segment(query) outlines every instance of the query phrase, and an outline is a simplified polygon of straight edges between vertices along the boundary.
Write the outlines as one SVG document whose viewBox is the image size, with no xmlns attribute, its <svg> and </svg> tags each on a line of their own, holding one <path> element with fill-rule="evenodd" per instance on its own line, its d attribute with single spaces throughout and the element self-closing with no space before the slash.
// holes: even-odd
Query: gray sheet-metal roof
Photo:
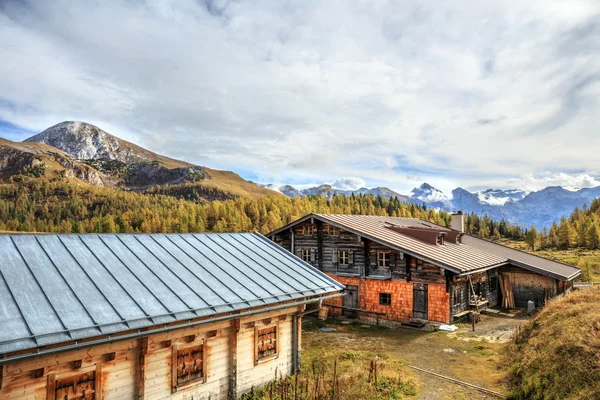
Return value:
<svg viewBox="0 0 600 400">
<path fill-rule="evenodd" d="M 203 317 L 343 290 L 340 284 L 257 233 L 240 234 L 76 234 L 60 235 L 52 234 L 0 235 L 0 354 L 20 350 L 172 322 Z"/>
<path fill-rule="evenodd" d="M 390 229 L 389 226 L 409 227 L 450 231 L 450 229 L 419 219 L 378 216 L 351 215 L 341 214 L 310 214 L 269 234 L 274 235 L 302 222 L 315 218 L 338 227 L 413 255 L 446 269 L 462 274 L 510 263 L 519 267 L 562 280 L 572 280 L 581 274 L 580 269 L 575 267 L 550 260 L 468 235 L 463 235 L 461 244 L 447 242 L 441 246 L 427 243 Z"/>
<path fill-rule="evenodd" d="M 469 235 L 464 235 L 463 242 L 470 246 L 507 259 L 513 265 L 561 280 L 571 280 L 576 278 L 582 274 L 579 268 L 551 260 L 545 258 L 521 251 L 479 238 Z"/>
</svg>

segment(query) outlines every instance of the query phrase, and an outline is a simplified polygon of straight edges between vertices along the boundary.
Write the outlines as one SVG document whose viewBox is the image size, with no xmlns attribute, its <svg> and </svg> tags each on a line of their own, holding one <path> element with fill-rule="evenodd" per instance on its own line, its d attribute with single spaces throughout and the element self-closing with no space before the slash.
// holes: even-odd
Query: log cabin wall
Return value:
<svg viewBox="0 0 600 400">
<path fill-rule="evenodd" d="M 488 306 L 493 307 L 497 305 L 499 298 L 498 269 L 494 268 L 487 271 L 471 275 L 471 281 L 477 294 L 488 299 Z M 452 316 L 461 312 L 473 308 L 468 304 L 472 294 L 468 277 L 458 277 L 454 276 L 452 281 L 451 300 L 451 304 Z"/>
<path fill-rule="evenodd" d="M 285 375 L 292 373 L 292 315 L 298 311 L 297 307 L 240 318 L 238 333 L 234 322 L 226 321 L 180 329 L 139 339 L 116 342 L 7 364 L 0 370 L 3 374 L 0 400 L 17 399 L 48 399 L 50 392 L 58 394 L 55 399 L 64 398 L 64 394 L 69 394 L 71 399 L 197 399 L 227 399 L 232 381 L 232 371 L 235 371 L 235 398 L 272 380 L 276 372 Z M 205 379 L 196 379 L 191 383 L 173 386 L 173 375 L 178 374 L 177 367 L 173 368 L 174 353 L 179 349 L 196 348 L 203 345 Z M 277 355 L 256 362 L 255 332 L 261 328 L 277 326 Z M 77 383 L 77 378 L 85 374 L 95 376 L 101 396 L 95 397 L 89 391 L 90 384 Z M 61 382 L 69 381 L 64 386 L 71 385 L 64 389 L 60 389 Z M 232 360 L 236 360 L 236 369 L 232 368 Z M 236 346 L 232 346 L 235 334 Z M 55 387 L 51 386 L 56 382 L 60 383 Z M 235 348 L 236 356 L 231 357 Z M 87 390 L 87 397 L 82 393 Z"/>
</svg>

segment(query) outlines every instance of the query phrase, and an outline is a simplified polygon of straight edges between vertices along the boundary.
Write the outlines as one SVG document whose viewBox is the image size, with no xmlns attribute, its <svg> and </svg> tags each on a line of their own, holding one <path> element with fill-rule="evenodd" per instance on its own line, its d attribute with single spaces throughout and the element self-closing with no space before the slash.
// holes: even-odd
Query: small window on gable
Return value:
<svg viewBox="0 0 600 400">
<path fill-rule="evenodd" d="M 377 266 L 380 267 L 388 267 L 390 266 L 391 254 L 390 252 L 380 251 L 378 252 L 377 253 Z"/>
<path fill-rule="evenodd" d="M 255 325 L 255 365 L 278 357 L 279 353 L 279 349 L 278 344 L 279 340 L 278 333 L 278 322 L 272 325 L 260 327 Z"/>
<path fill-rule="evenodd" d="M 380 293 L 379 296 L 380 305 L 384 305 L 389 306 L 391 305 L 391 294 L 389 293 Z"/>
<path fill-rule="evenodd" d="M 328 234 L 331 236 L 339 236 L 340 234 L 340 229 L 337 227 L 329 225 L 328 228 Z"/>
<path fill-rule="evenodd" d="M 182 347 L 177 345 L 173 346 L 172 375 L 172 391 L 176 392 L 179 387 L 195 382 L 202 383 L 206 382 L 206 375 L 205 366 L 206 364 L 204 344 L 196 344 L 198 345 Z"/>
<path fill-rule="evenodd" d="M 74 399 L 97 400 L 102 400 L 101 375 L 101 364 L 97 364 L 96 366 L 79 370 L 76 374 L 67 373 L 63 374 L 52 374 L 48 375 L 47 395 L 47 399 L 52 400 Z"/>
<path fill-rule="evenodd" d="M 314 234 L 316 230 L 316 226 L 311 224 L 307 224 L 302 226 L 302 234 L 306 236 L 310 236 Z"/>
</svg>

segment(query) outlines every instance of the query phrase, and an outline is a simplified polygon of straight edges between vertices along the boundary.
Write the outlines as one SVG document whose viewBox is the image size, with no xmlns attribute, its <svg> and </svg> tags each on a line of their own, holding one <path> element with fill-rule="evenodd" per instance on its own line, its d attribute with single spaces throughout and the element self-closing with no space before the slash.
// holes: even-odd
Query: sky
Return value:
<svg viewBox="0 0 600 400">
<path fill-rule="evenodd" d="M 119 137 L 166 155 L 214 168 L 232 170 L 253 181 L 293 184 L 300 187 L 327 182 L 344 189 L 385 186 L 405 194 L 425 181 L 446 192 L 458 186 L 474 190 L 491 187 L 536 190 L 549 186 L 590 187 L 600 185 L 600 3 L 593 1 L 497 1 L 275 0 L 47 1 L 0 0 L 0 137 L 19 141 L 63 120 L 87 121 Z"/>
</svg>

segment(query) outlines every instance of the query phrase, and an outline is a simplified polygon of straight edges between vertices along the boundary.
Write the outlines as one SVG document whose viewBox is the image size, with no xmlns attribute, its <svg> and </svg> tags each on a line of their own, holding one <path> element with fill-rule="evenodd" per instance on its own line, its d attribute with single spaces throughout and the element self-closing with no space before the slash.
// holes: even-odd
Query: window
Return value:
<svg viewBox="0 0 600 400">
<path fill-rule="evenodd" d="M 204 344 L 199 344 L 182 348 L 181 346 L 173 345 L 172 376 L 172 380 L 173 392 L 176 392 L 177 388 L 193 382 L 198 382 L 202 383 L 206 382 L 205 363 L 206 365 Z"/>
<path fill-rule="evenodd" d="M 329 225 L 328 228 L 328 234 L 332 236 L 339 236 L 340 234 L 340 229 L 337 227 L 336 227 Z"/>
<path fill-rule="evenodd" d="M 494 291 L 497 290 L 498 286 L 498 277 L 496 276 L 492 276 L 494 277 L 490 277 L 489 282 L 489 287 L 490 291 Z"/>
<path fill-rule="evenodd" d="M 391 305 L 391 294 L 389 293 L 380 293 L 379 295 L 379 299 L 380 305 L 384 305 L 389 306 Z"/>
<path fill-rule="evenodd" d="M 437 238 L 437 244 L 440 245 L 444 245 L 444 236 L 443 234 L 439 234 Z"/>
<path fill-rule="evenodd" d="M 311 224 L 309 225 L 303 225 L 302 228 L 302 235 L 311 236 L 315 231 L 316 226 Z"/>
<path fill-rule="evenodd" d="M 454 291 L 454 304 L 457 305 L 461 303 L 462 301 L 462 288 L 455 288 Z"/>
<path fill-rule="evenodd" d="M 312 262 L 311 261 L 311 249 L 309 248 L 302 248 L 301 252 L 301 256 L 302 260 L 308 263 Z"/>
<path fill-rule="evenodd" d="M 101 363 L 95 366 L 82 369 L 77 374 L 51 374 L 48 376 L 47 395 L 47 399 L 51 400 L 74 399 L 101 400 L 102 396 L 101 379 Z"/>
<path fill-rule="evenodd" d="M 387 252 L 383 252 L 379 251 L 381 252 L 377 252 L 377 266 L 380 267 L 390 267 L 391 253 Z"/>
<path fill-rule="evenodd" d="M 339 250 L 337 251 L 338 261 L 340 265 L 348 265 L 349 263 L 349 251 L 347 250 Z"/>
<path fill-rule="evenodd" d="M 278 325 L 276 322 L 273 326 L 261 327 L 255 326 L 255 365 L 278 357 Z"/>
</svg>

